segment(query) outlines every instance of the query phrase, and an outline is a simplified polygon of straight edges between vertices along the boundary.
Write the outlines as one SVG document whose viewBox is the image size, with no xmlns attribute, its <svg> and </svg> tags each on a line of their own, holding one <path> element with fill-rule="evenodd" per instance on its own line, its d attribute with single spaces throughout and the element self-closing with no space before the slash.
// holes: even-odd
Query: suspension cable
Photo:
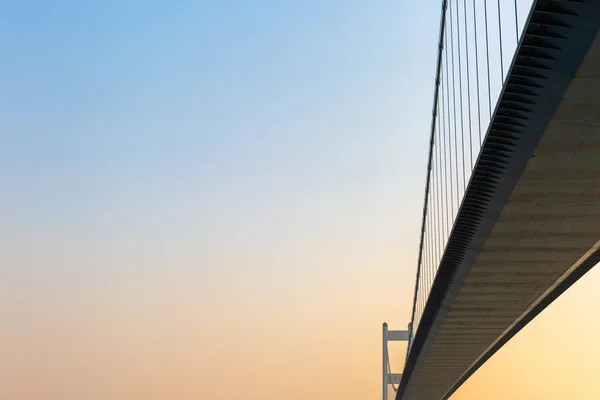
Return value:
<svg viewBox="0 0 600 400">
<path fill-rule="evenodd" d="M 450 8 L 450 28 L 451 46 L 452 74 L 453 112 L 454 138 L 454 150 L 456 153 L 455 161 L 456 167 L 456 192 L 457 210 L 460 204 L 459 199 L 459 184 L 458 143 L 458 139 L 456 109 L 456 93 L 454 59 L 454 50 L 453 29 L 452 6 L 452 1 L 449 2 Z"/>
<path fill-rule="evenodd" d="M 478 51 L 477 30 L 476 5 L 475 0 L 473 0 L 473 13 L 474 29 L 475 51 L 476 75 L 477 97 L 478 126 L 479 138 L 479 144 L 481 147 L 481 123 L 480 100 L 480 91 L 479 80 L 478 57 Z"/>
<path fill-rule="evenodd" d="M 499 35 L 500 55 L 501 76 L 501 80 L 502 84 L 504 83 L 504 79 L 503 60 L 503 53 L 502 38 L 501 19 L 500 0 L 497 1 L 498 9 L 498 19 Z"/>
<path fill-rule="evenodd" d="M 519 41 L 518 22 L 518 13 L 517 4 L 517 0 L 514 0 L 515 21 L 515 23 L 516 39 L 517 45 Z"/>
<path fill-rule="evenodd" d="M 430 175 L 430 167 L 432 151 L 431 144 L 430 147 L 427 174 L 427 178 L 422 222 L 421 235 L 419 249 L 415 287 L 415 293 L 413 299 L 413 305 L 411 319 L 411 329 L 409 335 L 409 345 L 407 349 L 407 359 L 412 345 L 413 333 L 418 327 L 414 324 L 417 299 L 417 292 L 420 275 L 423 247 L 425 220 L 428 197 L 428 191 Z M 444 0 L 442 3 L 442 7 L 440 21 L 440 36 L 438 46 L 438 51 L 436 71 L 436 82 L 434 92 L 432 123 L 432 133 L 435 126 L 436 111 L 435 108 L 437 101 L 439 89 L 439 81 L 442 57 L 445 20 L 447 5 L 448 0 Z"/>
<path fill-rule="evenodd" d="M 491 89 L 490 74 L 489 53 L 489 49 L 488 26 L 487 3 L 487 1 L 484 1 L 485 28 L 486 46 L 487 73 L 488 87 L 488 97 L 489 111 L 490 121 L 492 116 L 491 111 Z"/>
<path fill-rule="evenodd" d="M 448 57 L 448 49 L 445 52 L 445 64 L 444 64 L 446 72 L 446 94 L 447 102 L 446 100 L 447 116 L 447 134 L 448 132 L 447 141 L 447 147 L 448 159 L 449 172 L 448 172 L 450 187 L 450 202 L 448 210 L 449 214 L 448 235 L 453 224 L 452 217 L 454 206 L 453 182 L 452 165 L 452 150 L 451 127 L 450 99 L 450 91 L 449 87 L 450 78 L 449 74 Z"/>
<path fill-rule="evenodd" d="M 456 14 L 457 36 L 458 62 L 459 84 L 459 92 L 460 114 L 460 127 L 461 147 L 462 165 L 463 185 L 463 189 L 466 190 L 465 146 L 464 139 L 464 123 L 463 100 L 462 77 L 461 45 L 460 35 L 461 31 L 460 28 L 459 7 L 459 3 L 457 0 L 456 7 Z M 460 193 L 458 196 L 458 203 L 460 206 Z"/>
<path fill-rule="evenodd" d="M 463 0 L 464 12 L 465 35 L 466 57 L 467 79 L 467 98 L 468 104 L 469 138 L 470 159 L 471 171 L 472 171 L 474 167 L 473 162 L 473 157 L 472 134 L 472 125 L 471 121 L 472 117 L 471 112 L 470 84 L 469 58 L 468 34 L 467 13 L 466 0 Z"/>
</svg>

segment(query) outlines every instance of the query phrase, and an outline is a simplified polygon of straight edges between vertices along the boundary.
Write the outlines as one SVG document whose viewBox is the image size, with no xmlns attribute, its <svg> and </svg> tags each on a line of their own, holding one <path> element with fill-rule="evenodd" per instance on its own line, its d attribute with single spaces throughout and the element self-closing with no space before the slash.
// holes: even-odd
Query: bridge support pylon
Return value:
<svg viewBox="0 0 600 400">
<path fill-rule="evenodd" d="M 409 341 L 409 330 L 388 330 L 388 325 L 384 321 L 382 329 L 382 400 L 388 400 L 388 385 L 392 385 L 394 390 L 398 390 L 393 385 L 399 385 L 402 375 L 401 373 L 392 373 L 389 358 L 388 341 Z"/>
</svg>

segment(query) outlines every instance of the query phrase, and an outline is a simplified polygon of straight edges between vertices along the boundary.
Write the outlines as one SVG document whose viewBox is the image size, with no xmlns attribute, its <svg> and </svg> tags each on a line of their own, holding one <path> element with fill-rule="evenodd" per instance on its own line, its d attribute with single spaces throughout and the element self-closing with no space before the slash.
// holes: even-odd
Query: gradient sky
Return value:
<svg viewBox="0 0 600 400">
<path fill-rule="evenodd" d="M 387 321 L 392 329 L 404 328 L 409 321 L 420 225 L 439 18 L 439 2 L 353 1 L 144 2 L 140 1 L 50 2 L 31 0 L 0 4 L 0 333 L 0 398 L 13 400 L 194 399 L 378 399 L 380 395 L 381 322 Z M 551 398 L 555 387 L 588 390 L 570 398 L 600 398 L 600 389 L 589 372 L 600 369 L 596 340 L 600 317 L 582 311 L 599 302 L 600 271 L 594 271 L 546 312 L 486 365 L 455 395 L 454 399 Z M 402 367 L 403 348 L 392 347 L 394 369 Z"/>
</svg>

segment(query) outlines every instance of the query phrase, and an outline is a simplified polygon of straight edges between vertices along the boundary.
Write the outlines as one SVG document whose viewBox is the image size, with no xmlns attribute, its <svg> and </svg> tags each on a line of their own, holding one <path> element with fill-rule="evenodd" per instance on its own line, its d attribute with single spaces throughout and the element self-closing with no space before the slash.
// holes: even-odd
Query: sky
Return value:
<svg viewBox="0 0 600 400">
<path fill-rule="evenodd" d="M 410 319 L 421 217 L 440 11 L 438 2 L 362 1 L 289 1 L 218 2 L 64 1 L 50 3 L 32 0 L 0 3 L 0 398 L 13 400 L 190 399 L 378 399 L 381 394 L 381 324 L 386 320 L 392 329 L 404 329 Z M 600 317 L 584 314 L 582 304 L 597 304 L 600 272 L 594 270 L 483 367 L 452 399 L 560 398 L 577 383 L 581 399 L 600 397 L 589 371 L 600 366 L 592 339 L 597 337 Z M 392 346 L 392 369 L 401 369 L 405 349 Z M 558 384 L 564 394 L 553 397 Z"/>
</svg>

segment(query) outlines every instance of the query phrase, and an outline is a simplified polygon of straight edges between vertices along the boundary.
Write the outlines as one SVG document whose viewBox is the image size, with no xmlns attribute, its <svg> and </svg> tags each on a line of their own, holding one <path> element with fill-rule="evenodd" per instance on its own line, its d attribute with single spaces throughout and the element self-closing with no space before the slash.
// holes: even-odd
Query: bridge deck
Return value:
<svg viewBox="0 0 600 400">
<path fill-rule="evenodd" d="M 518 86 L 515 71 L 520 71 L 517 57 L 493 122 L 508 120 L 525 131 L 513 133 L 527 135 L 536 130 L 536 123 L 543 124 L 539 134 L 532 133 L 532 143 L 496 140 L 497 148 L 511 148 L 511 164 L 501 173 L 488 171 L 490 186 L 507 186 L 505 199 L 498 188 L 480 220 L 476 221 L 478 238 L 470 241 L 467 247 L 455 254 L 445 254 L 431 293 L 440 292 L 437 298 L 429 300 L 410 354 L 398 399 L 446 399 L 482 364 L 499 348 L 577 279 L 600 260 L 600 86 L 600 36 L 592 35 L 588 40 L 584 59 L 577 61 L 575 76 L 565 77 L 563 72 L 547 76 L 556 86 L 543 96 L 536 95 L 538 84 L 533 79 L 532 90 Z M 518 94 L 520 100 L 515 107 L 502 109 L 508 91 Z M 586 25 L 588 35 L 598 31 L 598 15 L 590 20 L 583 19 L 578 23 Z M 477 174 L 477 170 L 468 190 L 477 198 Z M 447 277 L 443 276 L 444 261 L 457 267 Z M 578 34 L 569 38 L 568 32 L 563 36 L 563 47 L 571 40 L 584 40 Z M 468 193 L 461 209 L 463 219 L 468 217 Z M 553 94 L 559 104 L 549 108 L 548 118 L 544 121 L 544 109 L 551 105 Z M 453 236 L 465 236 L 456 223 Z M 560 90 L 561 73 L 569 89 Z M 487 168 L 481 162 L 486 160 L 483 155 L 475 169 Z M 493 134 L 489 134 L 486 144 L 489 148 Z M 501 205 L 494 211 L 493 201 Z M 599 12 L 597 5 L 588 10 Z M 511 136 L 501 132 L 496 137 Z M 542 113 L 533 118 L 530 113 Z"/>
</svg>

